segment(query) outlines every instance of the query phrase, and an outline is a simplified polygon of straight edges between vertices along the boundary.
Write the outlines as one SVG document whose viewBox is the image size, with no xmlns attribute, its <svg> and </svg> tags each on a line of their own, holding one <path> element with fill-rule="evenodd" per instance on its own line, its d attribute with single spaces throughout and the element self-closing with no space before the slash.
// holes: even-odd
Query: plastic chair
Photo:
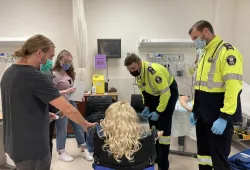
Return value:
<svg viewBox="0 0 250 170">
<path fill-rule="evenodd" d="M 148 124 L 147 118 L 146 120 L 141 114 L 144 109 L 145 106 L 144 106 L 142 98 L 142 94 L 132 94 L 131 96 L 131 100 L 130 104 L 134 109 L 136 111 L 139 118 L 140 123 L 144 124 Z"/>
<path fill-rule="evenodd" d="M 132 94 L 131 96 L 131 100 L 130 105 L 134 108 L 137 113 L 142 112 L 144 110 L 144 106 L 142 98 L 142 94 Z"/>
</svg>

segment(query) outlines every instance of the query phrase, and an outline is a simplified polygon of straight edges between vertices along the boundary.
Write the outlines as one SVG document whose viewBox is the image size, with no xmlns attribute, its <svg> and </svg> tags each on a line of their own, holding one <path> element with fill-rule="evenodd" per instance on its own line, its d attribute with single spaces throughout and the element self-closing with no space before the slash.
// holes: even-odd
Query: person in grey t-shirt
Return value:
<svg viewBox="0 0 250 170">
<path fill-rule="evenodd" d="M 5 71 L 1 81 L 2 108 L 3 114 L 4 136 L 4 148 L 6 152 L 14 162 L 18 170 L 50 170 L 51 158 L 49 148 L 49 122 L 48 103 L 54 106 L 58 109 L 66 116 L 73 121 L 83 126 L 85 130 L 95 125 L 95 124 L 87 122 L 74 107 L 62 97 L 47 76 L 40 71 L 40 64 L 45 64 L 47 59 L 51 59 L 54 55 L 55 46 L 48 38 L 42 35 L 35 35 L 27 40 L 24 44 L 21 49 L 16 51 L 15 55 L 19 60 Z"/>
</svg>

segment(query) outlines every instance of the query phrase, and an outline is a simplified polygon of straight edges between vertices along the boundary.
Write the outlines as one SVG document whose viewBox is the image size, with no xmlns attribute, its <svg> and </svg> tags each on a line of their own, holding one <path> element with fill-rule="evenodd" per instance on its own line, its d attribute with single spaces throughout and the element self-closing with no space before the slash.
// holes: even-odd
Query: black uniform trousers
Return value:
<svg viewBox="0 0 250 170">
<path fill-rule="evenodd" d="M 50 124 L 49 139 L 50 137 L 49 141 L 50 143 L 49 142 L 50 148 L 50 153 L 52 158 L 53 143 L 53 141 L 55 126 L 55 120 L 50 123 Z M 48 106 L 49 108 L 49 112 L 56 113 L 57 111 L 57 109 L 53 106 L 49 104 Z"/>
<path fill-rule="evenodd" d="M 230 153 L 232 139 L 233 133 L 233 124 L 229 122 L 223 134 L 221 135 L 217 135 L 213 134 L 211 130 L 212 126 L 211 124 L 207 124 L 201 119 L 197 119 L 196 127 L 197 143 L 198 153 L 198 157 L 200 156 L 204 157 L 205 156 L 210 156 L 212 161 L 211 160 L 212 164 L 211 165 L 199 163 L 199 170 L 213 170 L 211 169 L 218 170 L 231 170 L 231 168 L 230 164 L 228 160 L 228 157 Z"/>
<path fill-rule="evenodd" d="M 170 86 L 170 91 L 171 95 L 168 102 L 166 109 L 161 113 L 158 121 L 151 121 L 150 119 L 150 126 L 156 126 L 158 130 L 163 130 L 164 132 L 163 136 L 167 137 L 171 135 L 172 120 L 173 112 L 174 112 L 176 103 L 178 99 L 179 94 L 178 93 L 178 89 L 176 81 L 174 80 Z M 159 144 L 159 141 L 157 140 L 155 145 L 157 154 L 157 160 L 158 166 L 160 170 L 168 170 L 169 168 L 169 162 L 168 158 L 170 149 L 170 144 Z M 148 104 L 149 103 L 150 112 L 154 112 L 159 104 L 159 102 L 160 96 L 153 96 L 148 94 L 143 96 L 146 98 Z"/>
<path fill-rule="evenodd" d="M 220 110 L 224 105 L 224 97 L 225 99 L 224 93 L 209 93 L 199 90 L 195 90 L 195 103 L 194 101 L 193 111 L 197 120 L 196 124 L 196 128 L 197 144 L 198 152 L 199 170 L 232 170 L 228 159 L 230 152 L 233 133 L 233 122 L 241 122 L 242 118 L 241 105 L 240 98 L 241 90 L 238 95 L 237 108 L 235 114 L 230 117 L 227 122 L 227 126 L 222 135 L 217 135 L 213 134 L 211 129 L 215 121 L 219 118 L 220 114 Z M 210 158 L 210 161 L 207 160 Z"/>
</svg>

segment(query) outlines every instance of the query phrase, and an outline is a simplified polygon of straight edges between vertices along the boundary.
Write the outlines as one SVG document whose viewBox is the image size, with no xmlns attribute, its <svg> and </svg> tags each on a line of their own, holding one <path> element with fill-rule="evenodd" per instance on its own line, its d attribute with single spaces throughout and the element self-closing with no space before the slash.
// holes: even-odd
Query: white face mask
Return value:
<svg viewBox="0 0 250 170">
<path fill-rule="evenodd" d="M 206 40 L 201 40 L 199 36 L 194 42 L 195 42 L 196 48 L 201 49 L 203 49 L 206 45 Z"/>
</svg>

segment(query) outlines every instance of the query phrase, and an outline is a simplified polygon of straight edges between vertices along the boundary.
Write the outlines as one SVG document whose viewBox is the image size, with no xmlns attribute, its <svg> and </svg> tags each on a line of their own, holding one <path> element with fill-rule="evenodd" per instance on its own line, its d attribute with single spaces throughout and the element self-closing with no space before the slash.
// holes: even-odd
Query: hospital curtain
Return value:
<svg viewBox="0 0 250 170">
<path fill-rule="evenodd" d="M 76 52 L 76 58 L 75 56 L 76 63 L 75 68 L 77 72 L 77 79 L 81 81 L 84 81 L 84 74 L 86 74 L 86 65 L 88 52 L 87 51 L 87 27 L 85 18 L 84 1 L 85 0 L 72 0 L 73 12 L 73 27 L 74 37 Z"/>
</svg>

